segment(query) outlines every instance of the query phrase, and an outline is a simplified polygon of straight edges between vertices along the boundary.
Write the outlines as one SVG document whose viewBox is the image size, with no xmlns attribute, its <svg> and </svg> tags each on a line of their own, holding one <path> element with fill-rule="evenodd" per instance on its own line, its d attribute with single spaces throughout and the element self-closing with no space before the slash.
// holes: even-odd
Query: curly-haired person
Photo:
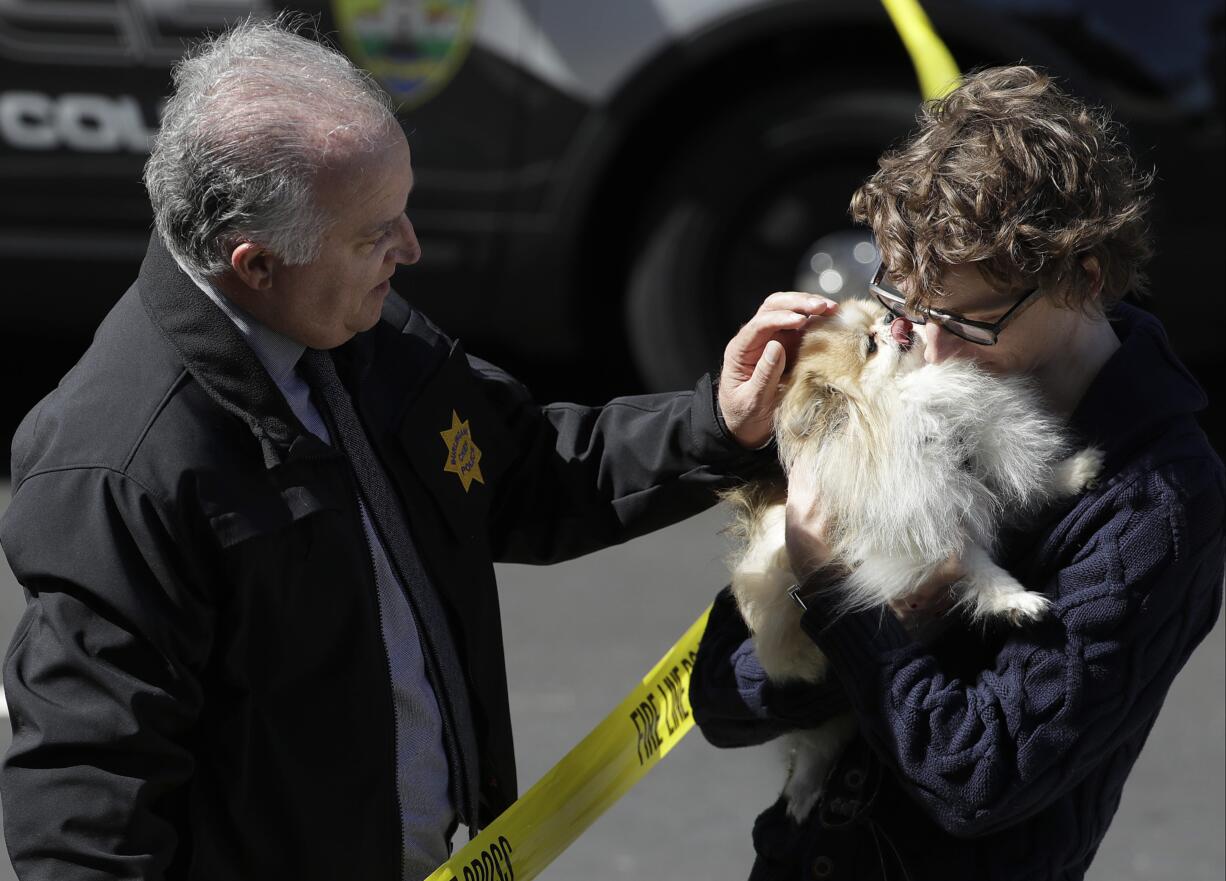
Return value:
<svg viewBox="0 0 1226 881">
<path fill-rule="evenodd" d="M 942 100 L 925 105 L 916 134 L 880 159 L 878 171 L 853 195 L 852 216 L 871 227 L 883 259 L 873 290 L 896 314 L 916 324 L 928 362 L 970 357 L 992 372 L 1028 374 L 1080 437 L 1106 453 L 1100 482 L 1085 495 L 1003 535 L 996 559 L 1030 589 L 1043 592 L 1052 603 L 1046 620 L 1025 628 L 950 627 L 931 643 L 916 642 L 896 616 L 936 614 L 948 605 L 947 584 L 928 585 L 897 609 L 835 614 L 833 598 L 811 577 L 800 585 L 808 606 L 801 625 L 826 656 L 835 675 L 818 685 L 767 682 L 730 594 L 719 596 L 699 652 L 690 691 L 696 719 L 708 740 L 722 747 L 752 745 L 852 709 L 861 732 L 827 778 L 820 802 L 800 825 L 788 817 L 782 799 L 760 816 L 752 833 L 757 856 L 750 878 L 911 881 L 1075 881 L 1084 877 L 1120 801 L 1121 791 L 1174 678 L 1219 616 L 1223 575 L 1223 467 L 1194 418 L 1206 397 L 1173 354 L 1158 321 L 1120 298 L 1144 287 L 1143 266 L 1151 251 L 1146 230 L 1147 176 L 1139 173 L 1108 116 L 1065 94 L 1042 72 L 1020 66 L 978 71 Z M 793 483 L 788 500 L 787 548 L 795 571 L 813 573 L 823 560 L 822 501 Z"/>
</svg>

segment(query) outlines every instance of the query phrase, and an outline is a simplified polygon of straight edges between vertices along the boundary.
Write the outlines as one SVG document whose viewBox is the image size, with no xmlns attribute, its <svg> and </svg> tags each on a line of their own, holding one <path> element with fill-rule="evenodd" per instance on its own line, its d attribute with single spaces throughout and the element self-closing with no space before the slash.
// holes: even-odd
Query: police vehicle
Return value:
<svg viewBox="0 0 1226 881">
<path fill-rule="evenodd" d="M 473 349 L 527 377 L 543 396 L 597 397 L 637 387 L 680 388 L 717 363 L 723 343 L 771 289 L 809 289 L 837 296 L 860 292 L 876 258 L 871 242 L 848 225 L 847 200 L 884 148 L 910 130 L 919 99 L 915 71 L 882 5 L 874 0 L 324 0 L 294 3 L 400 101 L 418 178 L 409 209 L 423 243 L 424 261 L 399 273 L 397 288 Z M 173 62 L 191 38 L 248 14 L 274 15 L 287 5 L 258 0 L 0 0 L 0 321 L 7 337 L 70 338 L 74 352 L 135 274 L 151 225 L 140 176 Z M 1143 163 L 1159 168 L 1155 222 L 1161 252 L 1153 267 L 1153 309 L 1165 319 L 1184 358 L 1216 393 L 1222 331 L 1222 7 L 1211 0 L 1188 0 L 1162 8 L 1125 0 L 926 0 L 924 9 L 962 68 L 1024 60 L 1053 69 L 1077 93 L 1114 107 Z"/>
</svg>

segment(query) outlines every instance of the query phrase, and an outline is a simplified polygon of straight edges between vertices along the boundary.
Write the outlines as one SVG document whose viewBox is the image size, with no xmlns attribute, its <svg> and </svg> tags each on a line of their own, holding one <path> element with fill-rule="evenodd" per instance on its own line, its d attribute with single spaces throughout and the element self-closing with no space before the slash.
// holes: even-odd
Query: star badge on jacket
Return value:
<svg viewBox="0 0 1226 881">
<path fill-rule="evenodd" d="M 454 473 L 458 476 L 466 493 L 470 490 L 471 483 L 475 481 L 485 484 L 479 465 L 482 453 L 473 440 L 470 425 L 467 420 L 461 420 L 457 412 L 453 409 L 451 428 L 440 433 L 448 451 L 443 471 Z"/>
</svg>

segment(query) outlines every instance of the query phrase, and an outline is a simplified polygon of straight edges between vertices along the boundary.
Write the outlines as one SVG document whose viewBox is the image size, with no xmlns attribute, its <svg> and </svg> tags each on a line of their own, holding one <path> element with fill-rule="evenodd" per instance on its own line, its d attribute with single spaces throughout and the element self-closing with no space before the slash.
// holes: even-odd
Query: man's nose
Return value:
<svg viewBox="0 0 1226 881">
<path fill-rule="evenodd" d="M 924 358 L 927 363 L 940 363 L 956 354 L 961 348 L 964 341 L 946 330 L 938 322 L 929 320 L 922 328 L 925 345 L 924 350 Z"/>
<path fill-rule="evenodd" d="M 421 247 L 412 224 L 406 214 L 402 214 L 398 231 L 401 238 L 400 242 L 394 250 L 394 259 L 397 264 L 411 265 L 417 263 L 421 257 Z"/>
</svg>

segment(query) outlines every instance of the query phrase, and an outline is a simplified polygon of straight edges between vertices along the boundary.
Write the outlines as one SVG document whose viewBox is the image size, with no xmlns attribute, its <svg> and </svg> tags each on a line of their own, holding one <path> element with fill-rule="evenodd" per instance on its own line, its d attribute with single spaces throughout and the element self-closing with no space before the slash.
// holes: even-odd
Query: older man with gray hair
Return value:
<svg viewBox="0 0 1226 881">
<path fill-rule="evenodd" d="M 517 796 L 493 559 L 548 563 L 619 542 L 697 512 L 713 501 L 713 490 L 762 466 L 788 337 L 831 304 L 802 294 L 774 294 L 729 344 L 719 385 L 704 377 L 692 392 L 622 399 L 599 408 L 537 405 L 511 376 L 465 352 L 389 289 L 393 271 L 422 255 L 405 207 L 414 182 L 409 147 L 383 93 L 344 57 L 279 22 L 249 22 L 199 46 L 181 64 L 146 176 L 157 225 L 138 279 L 107 317 L 83 359 L 22 423 L 13 445 L 13 498 L 0 529 L 0 541 L 29 601 L 3 669 L 14 734 L 0 780 L 10 856 L 22 879 L 420 879 L 447 857 L 457 824 L 483 828 Z"/>
</svg>

